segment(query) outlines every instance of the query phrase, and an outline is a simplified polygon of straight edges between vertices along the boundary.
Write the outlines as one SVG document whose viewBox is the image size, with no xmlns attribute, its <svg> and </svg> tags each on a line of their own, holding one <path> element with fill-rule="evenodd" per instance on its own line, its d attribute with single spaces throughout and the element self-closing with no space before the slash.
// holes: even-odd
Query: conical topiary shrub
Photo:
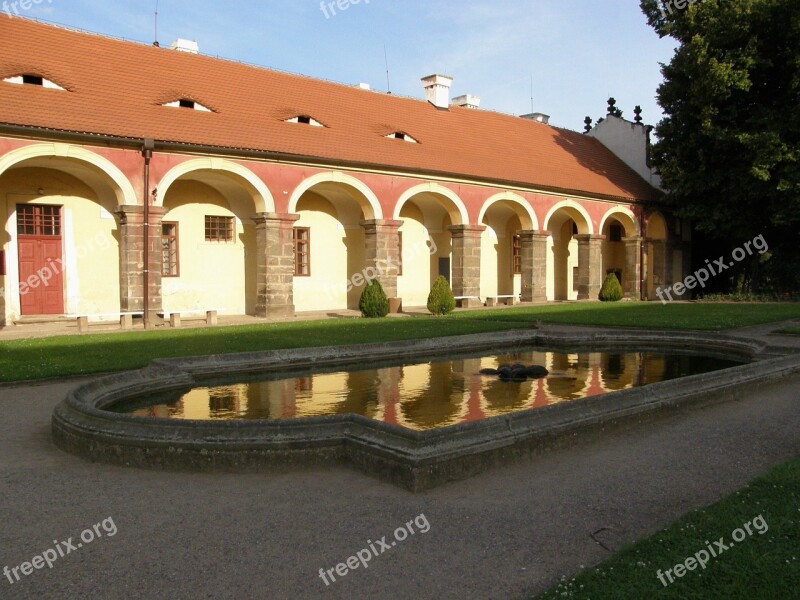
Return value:
<svg viewBox="0 0 800 600">
<path fill-rule="evenodd" d="M 454 311 L 456 306 L 455 298 L 448 282 L 443 276 L 439 276 L 433 286 L 428 298 L 427 307 L 430 312 L 435 315 L 445 315 Z"/>
<path fill-rule="evenodd" d="M 359 307 L 363 317 L 368 318 L 379 318 L 386 317 L 389 311 L 389 301 L 379 281 L 376 279 L 367 284 L 360 298 Z"/>
<path fill-rule="evenodd" d="M 600 292 L 599 299 L 604 302 L 617 302 L 623 299 L 623 291 L 619 281 L 614 273 L 610 273 L 607 277 L 604 282 Z"/>
</svg>

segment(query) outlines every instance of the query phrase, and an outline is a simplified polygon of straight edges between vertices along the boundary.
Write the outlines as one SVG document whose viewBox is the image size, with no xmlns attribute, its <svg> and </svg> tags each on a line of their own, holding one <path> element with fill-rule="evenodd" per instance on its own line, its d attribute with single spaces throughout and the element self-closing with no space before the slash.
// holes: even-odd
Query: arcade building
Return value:
<svg viewBox="0 0 800 600">
<path fill-rule="evenodd" d="M 434 279 L 443 274 L 465 307 L 508 298 L 526 303 L 595 300 L 607 273 L 616 273 L 628 299 L 655 299 L 655 289 L 682 280 L 690 265 L 689 226 L 653 208 L 663 192 L 647 161 L 649 130 L 645 125 L 610 116 L 586 134 L 551 126 L 545 114 L 514 116 L 482 110 L 476 96 L 451 97 L 453 79 L 442 75 L 425 77 L 419 100 L 280 72 L 200 55 L 196 44 L 179 40 L 168 48 L 121 41 L 19 18 L 0 21 L 0 327 L 47 316 L 88 315 L 111 318 L 118 313 L 208 310 L 267 318 L 300 312 L 357 309 L 365 273 L 375 273 L 395 306 L 424 306 Z"/>
</svg>

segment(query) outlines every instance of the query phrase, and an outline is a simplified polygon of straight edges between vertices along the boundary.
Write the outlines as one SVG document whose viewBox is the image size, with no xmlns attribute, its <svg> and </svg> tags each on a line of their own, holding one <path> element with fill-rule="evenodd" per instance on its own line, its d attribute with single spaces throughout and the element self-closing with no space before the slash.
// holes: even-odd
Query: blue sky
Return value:
<svg viewBox="0 0 800 600">
<path fill-rule="evenodd" d="M 241 0 L 234 2 L 199 0 L 159 0 L 159 40 L 165 46 L 178 37 L 197 40 L 203 53 L 349 84 L 368 82 L 376 89 L 386 90 L 384 43 L 388 50 L 392 92 L 422 98 L 421 77 L 440 72 L 454 77 L 453 96 L 469 93 L 482 97 L 482 108 L 513 114 L 531 113 L 531 74 L 534 82 L 534 110 L 552 115 L 552 124 L 582 131 L 584 116 L 602 117 L 608 96 L 613 95 L 628 119 L 637 103 L 643 107 L 645 122 L 655 124 L 662 116 L 654 96 L 661 79 L 659 63 L 669 61 L 676 45 L 670 40 L 660 40 L 647 25 L 636 0 L 366 0 L 342 10 L 321 9 L 320 0 Z M 137 41 L 152 42 L 155 0 L 130 0 L 124 3 L 105 0 L 43 0 L 24 15 Z"/>
</svg>

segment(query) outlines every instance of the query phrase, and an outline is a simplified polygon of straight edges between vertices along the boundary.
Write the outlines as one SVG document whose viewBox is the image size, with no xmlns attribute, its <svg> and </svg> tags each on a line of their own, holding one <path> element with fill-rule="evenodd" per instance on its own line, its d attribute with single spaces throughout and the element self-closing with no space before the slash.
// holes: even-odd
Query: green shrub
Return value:
<svg viewBox="0 0 800 600">
<path fill-rule="evenodd" d="M 619 281 L 614 273 L 610 273 L 605 280 L 602 287 L 599 297 L 600 300 L 604 302 L 617 302 L 623 299 L 623 291 Z"/>
<path fill-rule="evenodd" d="M 428 298 L 427 307 L 430 312 L 435 315 L 447 315 L 455 310 L 456 304 L 453 293 L 447 280 L 441 275 L 434 284 Z"/>
<path fill-rule="evenodd" d="M 367 284 L 360 298 L 359 307 L 363 317 L 368 318 L 379 318 L 386 317 L 389 311 L 389 304 L 388 299 L 379 281 L 376 279 Z"/>
</svg>

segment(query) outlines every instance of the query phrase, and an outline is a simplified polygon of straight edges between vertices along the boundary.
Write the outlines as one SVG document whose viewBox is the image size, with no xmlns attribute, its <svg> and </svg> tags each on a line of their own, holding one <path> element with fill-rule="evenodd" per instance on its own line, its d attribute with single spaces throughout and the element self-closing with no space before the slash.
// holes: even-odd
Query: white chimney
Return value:
<svg viewBox="0 0 800 600">
<path fill-rule="evenodd" d="M 521 115 L 521 119 L 522 118 L 535 121 L 546 125 L 549 124 L 550 116 L 542 113 L 530 113 L 532 114 Z"/>
<path fill-rule="evenodd" d="M 195 54 L 199 54 L 199 44 L 195 41 L 188 40 L 179 38 L 171 44 L 170 49 L 182 52 L 190 53 Z"/>
<path fill-rule="evenodd" d="M 426 96 L 426 100 L 438 108 L 447 109 L 450 103 L 450 91 L 453 81 L 452 77 L 437 74 L 423 78 L 422 81 L 424 85 Z"/>
<path fill-rule="evenodd" d="M 467 94 L 457 97 L 453 99 L 452 104 L 461 107 L 471 109 L 478 109 L 480 106 L 481 100 L 479 97 Z"/>
<path fill-rule="evenodd" d="M 360 89 L 369 91 L 370 89 L 371 91 L 371 85 L 368 83 L 359 83 L 358 86 Z"/>
</svg>

